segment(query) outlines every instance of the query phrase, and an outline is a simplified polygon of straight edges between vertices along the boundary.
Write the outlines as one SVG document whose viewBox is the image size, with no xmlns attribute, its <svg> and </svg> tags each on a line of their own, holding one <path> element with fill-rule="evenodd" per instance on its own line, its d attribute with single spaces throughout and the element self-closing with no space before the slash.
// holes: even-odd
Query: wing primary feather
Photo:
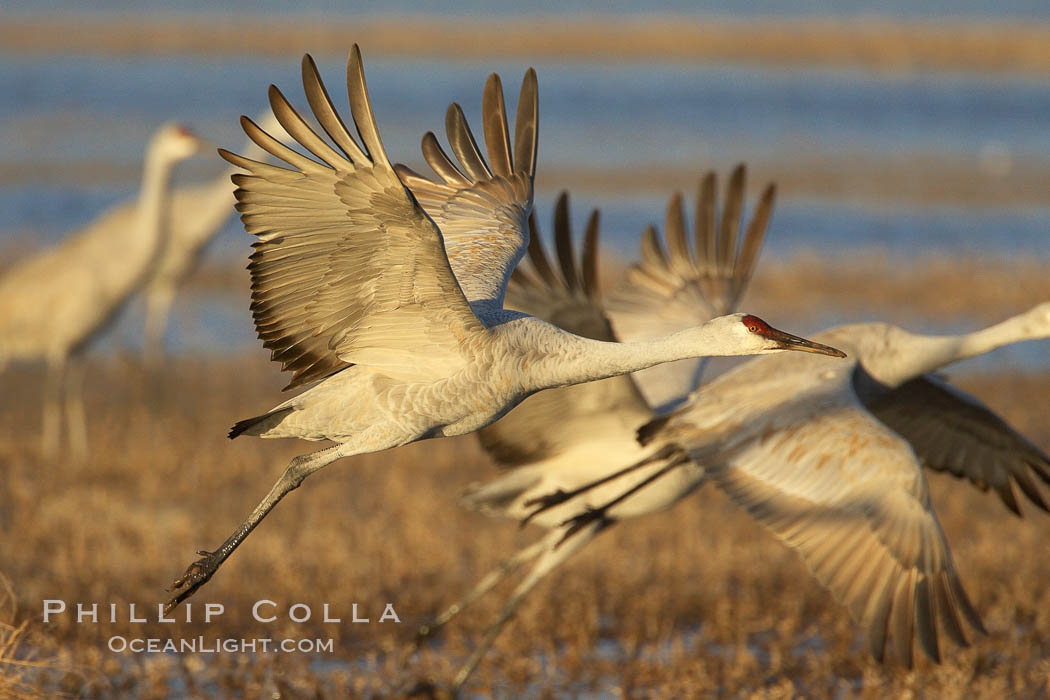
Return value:
<svg viewBox="0 0 1050 700">
<path fill-rule="evenodd" d="M 868 621 L 868 635 L 869 649 L 873 657 L 881 664 L 884 660 L 892 607 L 893 589 L 888 566 L 880 577 L 881 581 L 875 588 L 876 593 L 870 602 L 865 616 Z"/>
<path fill-rule="evenodd" d="M 455 164 L 447 155 L 442 148 L 434 132 L 427 132 L 424 136 L 422 142 L 422 150 L 424 158 L 430 167 L 449 185 L 459 188 L 467 188 L 472 184 L 469 178 L 460 171 Z"/>
<path fill-rule="evenodd" d="M 582 265 L 583 287 L 585 294 L 590 298 L 594 299 L 599 297 L 600 292 L 599 271 L 599 257 L 598 253 L 600 229 L 600 214 L 598 209 L 593 209 L 587 223 L 584 240 L 582 255 Z"/>
<path fill-rule="evenodd" d="M 709 275 L 712 273 L 717 260 L 716 219 L 716 199 L 717 177 L 714 171 L 708 171 L 702 179 L 698 191 L 695 231 L 697 246 L 697 257 L 703 261 L 702 271 Z"/>
<path fill-rule="evenodd" d="M 234 153 L 223 148 L 218 148 L 217 153 L 227 162 L 251 172 L 253 176 L 266 176 L 279 178 L 294 177 L 302 177 L 300 172 L 253 160 Z M 242 186 L 247 176 L 242 173 L 238 173 L 231 176 L 231 180 L 235 185 Z"/>
<path fill-rule="evenodd" d="M 960 611 L 970 624 L 982 634 L 987 636 L 987 632 L 979 615 L 970 600 L 957 576 L 950 571 L 946 589 L 950 593 L 952 602 L 956 610 Z"/>
<path fill-rule="evenodd" d="M 1033 504 L 1045 511 L 1048 510 L 1047 505 L 1035 484 L 1030 478 L 1027 472 L 1022 470 L 1018 470 L 1011 474 L 1024 494 L 1031 500 Z"/>
<path fill-rule="evenodd" d="M 537 230 L 534 213 L 530 213 L 528 222 L 530 233 L 528 247 L 529 258 L 536 272 L 547 285 L 552 288 L 559 288 L 564 285 L 554 272 L 550 264 L 542 243 L 541 237 Z"/>
<path fill-rule="evenodd" d="M 952 599 L 948 590 L 950 571 L 942 571 L 936 573 L 931 582 L 933 597 L 939 619 L 943 621 L 943 627 L 955 643 L 963 647 L 969 646 L 969 642 L 966 637 L 959 616 L 952 603 Z"/>
<path fill-rule="evenodd" d="M 915 600 L 914 581 L 916 572 L 912 570 L 903 575 L 898 579 L 893 602 L 892 622 L 895 650 L 899 661 L 907 668 L 912 668 L 913 664 L 914 598 Z"/>
<path fill-rule="evenodd" d="M 748 285 L 753 274 L 772 212 L 776 195 L 776 187 L 773 183 L 765 188 L 749 224 L 742 243 L 738 259 L 734 271 L 735 280 L 733 306 L 737 302 Z"/>
<path fill-rule="evenodd" d="M 692 258 L 686 236 L 684 207 L 681 194 L 676 191 L 669 202 L 666 214 L 665 226 L 667 230 L 666 237 L 670 259 L 671 268 L 683 276 L 688 276 L 691 272 L 693 267 Z"/>
<path fill-rule="evenodd" d="M 351 114 L 368 155 L 373 163 L 387 168 L 391 167 L 380 137 L 368 93 L 359 46 L 355 43 L 352 47 L 347 66 L 347 87 Z"/>
<path fill-rule="evenodd" d="M 306 53 L 302 61 L 302 77 L 307 100 L 316 118 L 329 137 L 339 146 L 350 160 L 356 164 L 368 163 L 367 156 L 353 138 L 336 110 L 312 56 Z"/>
<path fill-rule="evenodd" d="M 916 626 L 921 647 L 926 654 L 936 663 L 941 662 L 936 625 L 936 619 L 931 598 L 930 583 L 928 576 L 922 576 L 917 583 L 915 593 L 915 604 Z"/>
<path fill-rule="evenodd" d="M 271 109 L 281 125 L 293 138 L 317 157 L 334 169 L 345 168 L 346 160 L 345 156 L 337 152 L 316 133 L 302 118 L 296 110 L 292 107 L 283 94 L 276 86 L 271 85 L 268 92 Z"/>
<path fill-rule="evenodd" d="M 515 130 L 514 161 L 518 170 L 528 173 L 530 177 L 534 177 L 537 150 L 538 134 L 538 113 L 537 82 L 536 71 L 530 67 L 526 72 L 522 84 L 517 107 Z"/>
<path fill-rule="evenodd" d="M 498 74 L 492 73 L 486 82 L 483 97 L 482 111 L 485 141 L 491 168 L 495 175 L 509 177 L 513 171 L 510 139 L 502 85 Z"/>
<path fill-rule="evenodd" d="M 469 177 L 476 181 L 491 179 L 492 174 L 485 162 L 467 122 L 461 107 L 458 103 L 452 103 L 449 107 L 446 114 L 446 133 L 450 146 Z"/>
<path fill-rule="evenodd" d="M 731 174 L 725 196 L 718 245 L 719 250 L 718 261 L 727 271 L 733 268 L 733 260 L 737 252 L 737 239 L 742 211 L 746 182 L 746 166 L 742 163 L 736 166 Z"/>
<path fill-rule="evenodd" d="M 558 261 L 565 283 L 570 290 L 580 289 L 580 285 L 577 277 L 575 257 L 573 247 L 571 224 L 569 214 L 568 192 L 562 191 L 556 201 L 554 219 L 554 226 L 555 242 Z"/>
<path fill-rule="evenodd" d="M 410 189 L 417 188 L 435 187 L 436 183 L 421 175 L 409 167 L 399 163 L 393 166 L 395 172 L 404 185 Z"/>
<path fill-rule="evenodd" d="M 304 173 L 315 173 L 331 172 L 325 166 L 299 153 L 285 145 L 260 128 L 252 119 L 246 116 L 242 116 L 240 122 L 243 129 L 252 141 L 272 155 L 297 168 Z"/>
<path fill-rule="evenodd" d="M 659 236 L 654 226 L 649 225 L 643 233 L 641 243 L 641 259 L 643 267 L 648 268 L 652 267 L 659 268 L 663 268 L 667 266 L 667 260 L 659 239 Z"/>
</svg>

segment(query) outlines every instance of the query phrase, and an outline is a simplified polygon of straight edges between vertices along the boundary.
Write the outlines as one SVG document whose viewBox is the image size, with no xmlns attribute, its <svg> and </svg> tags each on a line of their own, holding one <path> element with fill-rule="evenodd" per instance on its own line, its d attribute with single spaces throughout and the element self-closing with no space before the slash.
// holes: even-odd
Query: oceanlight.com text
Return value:
<svg viewBox="0 0 1050 700">
<path fill-rule="evenodd" d="M 126 637 L 117 635 L 109 638 L 107 646 L 110 651 L 116 653 L 311 653 L 332 653 L 334 649 L 334 639 L 293 639 L 289 638 L 277 640 L 270 638 L 222 638 L 201 636 L 189 638 L 154 638 Z"/>
</svg>

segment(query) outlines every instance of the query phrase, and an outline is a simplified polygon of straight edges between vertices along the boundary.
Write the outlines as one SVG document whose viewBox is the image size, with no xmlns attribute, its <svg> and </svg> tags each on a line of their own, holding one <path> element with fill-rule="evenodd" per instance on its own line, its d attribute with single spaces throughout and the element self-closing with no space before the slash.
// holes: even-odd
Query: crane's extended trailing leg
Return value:
<svg viewBox="0 0 1050 700">
<path fill-rule="evenodd" d="M 679 449 L 675 446 L 668 445 L 651 455 L 631 465 L 569 491 L 558 490 L 551 494 L 540 496 L 525 502 L 524 506 L 536 506 L 536 509 L 526 515 L 521 521 L 520 526 L 528 524 L 531 520 L 540 514 L 554 507 L 637 470 L 656 461 L 671 457 Z"/>
<path fill-rule="evenodd" d="M 487 630 L 483 638 L 469 658 L 458 670 L 450 690 L 453 697 L 457 696 L 499 634 L 505 624 L 512 616 L 525 598 L 537 584 L 610 524 L 610 521 L 594 522 L 578 531 L 565 543 L 566 537 L 560 528 L 554 529 L 538 543 L 544 551 L 527 576 L 518 586 L 511 595 L 494 624 Z"/>
<path fill-rule="evenodd" d="M 416 648 L 423 642 L 451 620 L 524 564 L 540 555 L 548 545 L 544 538 L 535 543 L 521 549 L 513 555 L 502 562 L 484 577 L 458 601 L 447 608 L 431 622 L 420 626 L 416 634 L 415 644 Z"/>
<path fill-rule="evenodd" d="M 165 606 L 165 613 L 172 611 L 180 603 L 191 596 L 210 579 L 222 564 L 286 494 L 299 486 L 306 477 L 334 461 L 354 453 L 353 448 L 345 443 L 308 454 L 295 457 L 266 496 L 230 537 L 215 551 L 197 550 L 201 558 L 191 564 L 183 575 L 172 583 L 169 590 L 173 595 Z"/>
<path fill-rule="evenodd" d="M 676 468 L 680 465 L 690 461 L 683 455 L 679 455 L 671 461 L 653 473 L 618 496 L 598 507 L 587 507 L 583 512 L 564 521 L 559 526 L 567 528 L 563 537 L 555 546 L 559 547 L 581 529 L 593 522 L 609 524 L 613 521 L 608 515 L 609 509 L 625 500 Z"/>
</svg>

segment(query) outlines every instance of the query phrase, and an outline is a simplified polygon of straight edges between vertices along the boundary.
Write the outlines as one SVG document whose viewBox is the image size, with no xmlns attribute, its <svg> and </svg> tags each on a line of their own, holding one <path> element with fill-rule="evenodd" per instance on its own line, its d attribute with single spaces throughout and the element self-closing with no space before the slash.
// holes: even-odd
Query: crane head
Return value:
<svg viewBox="0 0 1050 700">
<path fill-rule="evenodd" d="M 768 351 L 791 350 L 807 352 L 841 358 L 845 358 L 846 354 L 838 349 L 809 340 L 774 328 L 764 321 L 756 316 L 748 314 L 742 314 L 739 320 L 748 333 L 763 339 L 767 342 L 766 348 Z"/>
</svg>

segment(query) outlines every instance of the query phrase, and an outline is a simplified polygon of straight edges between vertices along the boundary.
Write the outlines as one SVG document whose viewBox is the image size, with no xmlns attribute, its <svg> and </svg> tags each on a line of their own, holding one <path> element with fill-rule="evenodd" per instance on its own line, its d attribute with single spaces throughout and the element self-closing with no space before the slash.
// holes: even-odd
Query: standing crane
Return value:
<svg viewBox="0 0 1050 700">
<path fill-rule="evenodd" d="M 235 212 L 234 188 L 230 179 L 238 170 L 231 166 L 211 181 L 174 188 L 171 193 L 170 217 L 168 224 L 169 235 L 161 256 L 145 289 L 146 316 L 143 350 L 145 363 L 149 366 L 157 368 L 164 355 L 164 337 L 176 291 L 198 266 L 204 249 L 215 237 Z M 271 113 L 260 116 L 261 128 L 287 142 L 288 138 Z M 246 158 L 265 159 L 266 152 L 249 139 L 241 151 Z M 133 223 L 134 203 L 125 204 L 127 223 Z"/>
<path fill-rule="evenodd" d="M 146 280 L 165 239 L 169 205 L 169 183 L 174 165 L 196 153 L 202 143 L 183 126 L 168 124 L 154 133 L 147 147 L 140 190 L 134 207 L 113 209 L 51 249 L 13 264 L 0 279 L 0 371 L 8 361 L 44 359 L 47 365 L 43 407 L 42 452 L 51 457 L 58 451 L 64 403 L 71 451 L 76 458 L 83 457 L 88 447 L 80 388 L 82 369 L 79 358 L 89 341 L 104 330 Z"/>
<path fill-rule="evenodd" d="M 422 439 L 465 434 L 490 424 L 528 395 L 542 389 L 594 380 L 692 356 L 755 354 L 794 350 L 842 356 L 840 351 L 774 329 L 753 316 L 732 315 L 656 340 L 624 344 L 596 341 L 576 336 L 531 316 L 502 308 L 507 280 L 527 247 L 537 140 L 537 93 L 535 71 L 527 71 L 518 102 L 513 153 L 499 77 L 491 75 L 484 90 L 483 119 L 488 161 L 482 156 L 458 104 L 449 108 L 445 128 L 458 165 L 447 156 L 432 133 L 423 137 L 423 154 L 437 175 L 435 181 L 391 164 L 382 145 L 365 84 L 359 49 L 355 44 L 348 59 L 347 82 L 352 117 L 361 141 L 354 140 L 336 111 L 310 55 L 302 60 L 303 82 L 310 108 L 334 147 L 304 121 L 275 86 L 269 92 L 271 108 L 284 129 L 314 157 L 289 149 L 245 117 L 241 124 L 251 139 L 290 168 L 268 165 L 220 150 L 225 159 L 249 172 L 234 176 L 239 209 L 246 230 L 258 237 L 250 266 L 254 320 L 263 343 L 293 376 L 288 388 L 320 382 L 264 414 L 237 423 L 229 434 L 333 440 L 336 445 L 294 459 L 253 512 L 215 552 L 204 552 L 173 585 L 168 611 L 201 587 L 279 501 L 313 472 L 340 458 L 386 449 Z"/>
</svg>

